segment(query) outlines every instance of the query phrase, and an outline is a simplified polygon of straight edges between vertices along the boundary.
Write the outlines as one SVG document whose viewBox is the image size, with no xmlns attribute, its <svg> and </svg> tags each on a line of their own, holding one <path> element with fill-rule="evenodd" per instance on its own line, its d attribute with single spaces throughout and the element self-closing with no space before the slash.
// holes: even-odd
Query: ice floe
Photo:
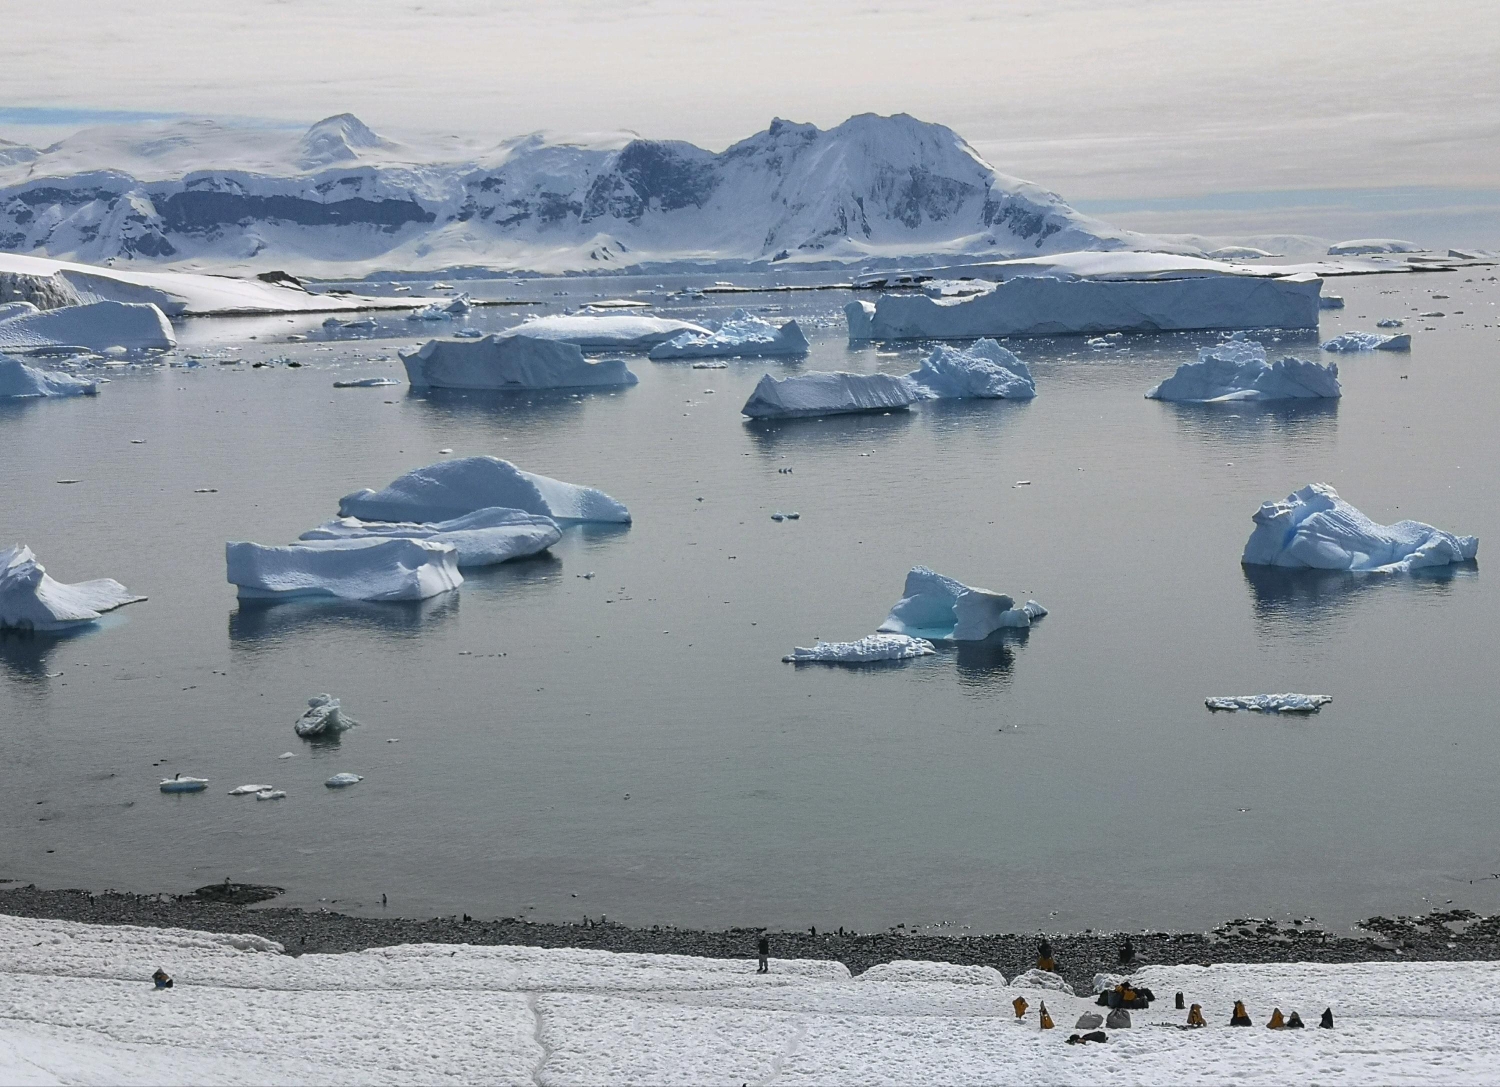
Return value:
<svg viewBox="0 0 1500 1087">
<path fill-rule="evenodd" d="M 998 629 L 1029 627 L 1033 621 L 1047 614 L 1046 609 L 1033 600 L 1018 608 L 1011 596 L 984 589 L 967 586 L 922 566 L 911 568 L 906 578 L 902 598 L 892 608 L 887 618 L 877 629 L 883 633 L 895 633 L 928 640 L 982 640 Z"/>
<path fill-rule="evenodd" d="M 1340 310 L 1345 308 L 1345 300 L 1342 296 L 1326 294 L 1321 294 L 1319 301 L 1319 308 L 1325 310 Z"/>
<path fill-rule="evenodd" d="M 248 784 L 235 787 L 230 790 L 228 795 L 234 796 L 245 795 L 252 795 L 264 791 L 270 791 L 273 787 L 268 785 L 254 784 Z"/>
<path fill-rule="evenodd" d="M 305 739 L 318 738 L 332 738 L 351 728 L 358 727 L 358 722 L 344 714 L 341 708 L 340 700 L 325 693 L 314 696 L 308 700 L 308 707 L 294 723 L 294 730 L 298 736 Z"/>
<path fill-rule="evenodd" d="M 255 793 L 256 801 L 266 801 L 284 799 L 287 795 L 284 790 L 274 789 L 266 789 Z"/>
<path fill-rule="evenodd" d="M 17 315 L 0 321 L 0 350 L 64 352 L 69 351 L 100 352 L 116 348 L 129 351 L 170 349 L 176 345 L 176 339 L 169 321 L 160 309 L 151 304 L 98 301 L 86 304 Z"/>
<path fill-rule="evenodd" d="M 942 339 L 1096 333 L 1115 331 L 1165 331 L 1210 329 L 1317 328 L 1321 280 L 1312 274 L 1278 277 L 1226 274 L 1156 279 L 1058 278 L 1050 275 L 1022 276 L 989 286 L 982 293 L 956 297 L 887 293 L 879 297 L 871 314 L 861 302 L 846 307 L 852 339 Z"/>
<path fill-rule="evenodd" d="M 395 379 L 386 377 L 373 377 L 364 379 L 333 381 L 333 388 L 363 388 L 396 386 L 401 383 Z"/>
<path fill-rule="evenodd" d="M 62 631 L 97 621 L 102 613 L 147 598 L 130 593 L 119 581 L 106 578 L 65 585 L 50 577 L 27 545 L 17 545 L 0 553 L 0 627 L 42 631 Z"/>
<path fill-rule="evenodd" d="M 1392 351 L 1405 351 L 1411 348 L 1411 336 L 1407 333 L 1388 335 L 1358 331 L 1346 332 L 1323 343 L 1321 350 L 1338 353 L 1346 353 L 1379 350 Z"/>
<path fill-rule="evenodd" d="M 476 389 L 531 389 L 630 386 L 639 381 L 620 358 L 589 362 L 575 343 L 523 335 L 489 336 L 476 340 L 431 340 L 418 351 L 400 354 L 413 387 Z"/>
<path fill-rule="evenodd" d="M 919 368 L 904 377 L 917 400 L 975 398 L 1031 399 L 1037 393 L 1030 369 L 1014 354 L 991 339 L 983 338 L 966 348 L 936 345 Z"/>
<path fill-rule="evenodd" d="M 363 780 L 362 776 L 347 772 L 342 772 L 333 775 L 324 782 L 326 786 L 332 788 L 340 788 L 356 784 Z"/>
<path fill-rule="evenodd" d="M 935 649 L 930 641 L 901 634 L 876 633 L 852 642 L 818 642 L 814 647 L 795 647 L 792 653 L 782 658 L 783 662 L 792 663 L 816 662 L 845 664 L 908 659 L 935 653 Z"/>
<path fill-rule="evenodd" d="M 490 456 L 477 456 L 438 462 L 406 473 L 379 491 L 364 489 L 342 497 L 339 506 L 339 515 L 369 521 L 394 521 L 430 523 L 449 521 L 491 507 L 509 508 L 550 518 L 560 524 L 584 522 L 629 523 L 632 517 L 624 505 L 596 488 L 576 485 L 521 470 L 511 462 Z"/>
<path fill-rule="evenodd" d="M 98 383 L 61 372 L 44 370 L 25 365 L 19 360 L 0 353 L 0 399 L 54 398 L 98 394 Z"/>
<path fill-rule="evenodd" d="M 1377 321 L 1377 327 L 1384 328 L 1398 328 L 1404 326 L 1404 319 L 1388 318 Z"/>
<path fill-rule="evenodd" d="M 517 509 L 490 507 L 447 521 L 428 523 L 365 521 L 355 517 L 339 517 L 301 534 L 301 540 L 350 539 L 374 537 L 396 537 L 431 540 L 456 547 L 459 567 L 491 565 L 538 553 L 552 546 L 561 538 L 561 529 L 550 517 L 527 513 Z"/>
<path fill-rule="evenodd" d="M 370 538 L 315 541 L 280 547 L 244 542 L 226 543 L 227 581 L 237 586 L 240 599 L 279 599 L 299 597 L 326 597 L 347 600 L 387 601 L 424 599 L 459 586 L 462 582 L 455 547 L 426 540 L 403 538 Z"/>
<path fill-rule="evenodd" d="M 1476 558 L 1478 537 L 1454 535 L 1424 523 L 1406 520 L 1390 525 L 1379 525 L 1339 497 L 1329 484 L 1310 484 L 1279 502 L 1265 502 L 1253 517 L 1256 526 L 1248 540 L 1242 559 L 1243 564 L 1387 573 L 1450 565 Z"/>
<path fill-rule="evenodd" d="M 1264 345 L 1253 341 L 1233 339 L 1200 350 L 1198 362 L 1182 364 L 1173 376 L 1146 392 L 1146 398 L 1168 401 L 1201 403 L 1319 398 L 1339 398 L 1341 394 L 1336 364 L 1324 364 L 1288 357 L 1273 363 L 1268 361 Z"/>
<path fill-rule="evenodd" d="M 704 326 L 682 320 L 633 314 L 606 313 L 602 314 L 555 314 L 531 318 L 501 334 L 527 336 L 539 339 L 564 341 L 585 348 L 609 348 L 629 350 L 646 350 L 685 333 L 710 338 L 713 332 Z"/>
<path fill-rule="evenodd" d="M 164 793 L 181 793 L 200 792 L 205 791 L 209 783 L 208 779 L 176 774 L 171 778 L 162 780 L 159 784 L 159 790 Z"/>
<path fill-rule="evenodd" d="M 759 382 L 741 410 L 742 414 L 754 418 L 789 418 L 875 411 L 907 409 L 914 400 L 912 390 L 902 378 L 883 374 L 857 374 L 842 372 L 810 372 L 779 379 L 767 374 Z"/>
<path fill-rule="evenodd" d="M 468 294 L 462 294 L 449 300 L 438 300 L 407 314 L 406 319 L 410 321 L 426 321 L 449 320 L 455 317 L 465 315 L 474 308 Z"/>
<path fill-rule="evenodd" d="M 1315 713 L 1324 705 L 1332 701 L 1332 696 L 1319 694 L 1278 693 L 1244 696 L 1222 696 L 1205 698 L 1205 704 L 1209 709 L 1231 711 L 1245 710 L 1258 712 L 1304 714 Z"/>
<path fill-rule="evenodd" d="M 708 334 L 684 332 L 652 348 L 649 353 L 650 360 L 661 360 L 724 357 L 786 356 L 806 354 L 810 345 L 795 319 L 778 326 L 738 308 L 716 331 Z"/>
</svg>

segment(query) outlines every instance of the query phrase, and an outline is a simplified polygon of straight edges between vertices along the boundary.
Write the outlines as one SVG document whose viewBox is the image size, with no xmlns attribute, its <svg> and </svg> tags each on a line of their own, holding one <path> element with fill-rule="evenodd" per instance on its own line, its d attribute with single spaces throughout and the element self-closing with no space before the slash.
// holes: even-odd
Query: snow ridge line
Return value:
<svg viewBox="0 0 1500 1087">
<path fill-rule="evenodd" d="M 544 1020 L 537 992 L 527 992 L 526 1003 L 534 1018 L 533 1038 L 543 1053 L 531 1071 L 532 1083 L 538 1087 L 543 1087 L 541 1076 L 542 1070 L 553 1054 L 552 1048 L 544 1041 Z"/>
</svg>

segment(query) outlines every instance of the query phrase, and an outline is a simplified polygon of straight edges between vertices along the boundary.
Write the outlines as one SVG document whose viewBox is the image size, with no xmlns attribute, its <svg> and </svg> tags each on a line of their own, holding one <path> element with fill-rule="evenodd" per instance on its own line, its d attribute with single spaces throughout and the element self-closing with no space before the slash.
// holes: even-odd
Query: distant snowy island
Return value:
<svg viewBox="0 0 1500 1087">
<path fill-rule="evenodd" d="M 750 264 L 844 262 L 1049 254 L 1076 250 L 1163 248 L 1163 241 L 1122 231 L 1085 215 L 1037 185 L 998 172 L 952 129 L 906 116 L 858 115 L 829 130 L 782 120 L 716 154 L 688 143 L 621 137 L 572 142 L 534 135 L 508 140 L 476 158 L 443 162 L 441 153 L 392 143 L 347 114 L 325 119 L 304 132 L 249 129 L 200 120 L 84 130 L 44 149 L 0 141 L 0 251 L 79 261 L 246 272 L 288 267 L 309 275 L 340 276 L 478 266 L 511 271 L 602 271 L 663 262 Z"/>
</svg>

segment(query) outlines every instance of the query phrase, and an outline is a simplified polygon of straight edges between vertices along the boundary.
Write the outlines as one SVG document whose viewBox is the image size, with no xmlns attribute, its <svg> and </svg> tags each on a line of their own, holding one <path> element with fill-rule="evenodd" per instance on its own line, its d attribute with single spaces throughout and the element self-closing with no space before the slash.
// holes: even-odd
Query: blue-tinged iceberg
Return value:
<svg viewBox="0 0 1500 1087">
<path fill-rule="evenodd" d="M 741 410 L 743 414 L 752 418 L 794 418 L 877 411 L 904 410 L 914 401 L 913 392 L 903 378 L 884 374 L 857 374 L 842 372 L 811 372 L 778 379 L 768 374 L 762 378 Z"/>
<path fill-rule="evenodd" d="M 966 349 L 943 345 L 935 346 L 920 368 L 906 375 L 905 379 L 917 400 L 975 398 L 1031 399 L 1037 394 L 1029 367 L 1014 354 L 992 339 L 982 338 Z"/>
<path fill-rule="evenodd" d="M 573 343 L 521 335 L 499 336 L 492 335 L 476 340 L 431 340 L 417 351 L 399 354 L 414 388 L 498 389 L 526 390 L 535 389 L 630 386 L 639 381 L 622 359 L 586 360 L 580 347 Z"/>
<path fill-rule="evenodd" d="M 901 634 L 876 633 L 854 641 L 833 643 L 820 641 L 814 647 L 795 647 L 792 653 L 782 658 L 785 663 L 820 663 L 853 664 L 908 659 L 936 653 L 930 641 Z"/>
<path fill-rule="evenodd" d="M 1287 357 L 1273 363 L 1268 361 L 1264 346 L 1257 342 L 1242 340 L 1229 340 L 1201 350 L 1198 362 L 1182 364 L 1175 374 L 1146 393 L 1146 399 L 1198 403 L 1292 399 L 1337 398 L 1341 395 L 1336 364 L 1323 364 Z"/>
<path fill-rule="evenodd" d="M 96 622 L 104 612 L 147 598 L 132 594 L 118 581 L 106 578 L 73 584 L 59 583 L 48 575 L 28 546 L 18 545 L 0 553 L 0 627 L 39 631 L 61 631 Z"/>
<path fill-rule="evenodd" d="M 1029 627 L 1033 621 L 1047 614 L 1047 610 L 1034 600 L 1018 608 L 1010 595 L 965 585 L 919 565 L 908 573 L 901 599 L 894 605 L 885 621 L 877 628 L 879 632 L 901 634 L 928 640 L 981 640 L 997 630 Z"/>
<path fill-rule="evenodd" d="M 339 517 L 301 534 L 300 539 L 305 541 L 393 537 L 430 540 L 456 547 L 459 567 L 491 565 L 538 553 L 552 546 L 561 538 L 561 530 L 552 518 L 507 508 L 487 508 L 450 520 L 432 523 L 366 521 L 355 517 Z"/>
<path fill-rule="evenodd" d="M 406 473 L 381 490 L 362 489 L 340 499 L 339 515 L 369 521 L 393 521 L 431 523 L 448 521 L 492 507 L 513 509 L 549 518 L 561 525 L 582 522 L 630 523 L 631 517 L 626 506 L 595 488 L 576 485 L 521 470 L 509 462 L 488 455 L 441 461 Z"/>
<path fill-rule="evenodd" d="M 648 356 L 653 361 L 725 357 L 762 357 L 803 355 L 810 349 L 808 342 L 795 319 L 778 326 L 738 308 L 714 333 L 684 332 L 652 348 Z"/>
<path fill-rule="evenodd" d="M 1405 351 L 1411 348 L 1411 335 L 1405 333 L 1388 335 L 1359 331 L 1351 331 L 1342 334 L 1322 344 L 1322 350 L 1338 353 L 1346 353 L 1379 350 L 1390 351 Z"/>
<path fill-rule="evenodd" d="M 98 383 L 65 373 L 40 369 L 28 366 L 14 358 L 0 354 L 0 400 L 7 399 L 47 398 L 86 395 L 97 395 Z"/>
<path fill-rule="evenodd" d="M 1446 566 L 1476 558 L 1478 537 L 1454 535 L 1424 523 L 1408 520 L 1381 526 L 1341 499 L 1329 484 L 1310 484 L 1279 502 L 1266 502 L 1254 516 L 1255 527 L 1247 543 L 1242 560 L 1243 564 L 1385 573 L 1401 573 L 1423 568 Z"/>
<path fill-rule="evenodd" d="M 316 541 L 281 547 L 244 542 L 226 543 L 227 581 L 237 586 L 240 599 L 280 599 L 315 597 L 368 601 L 422 600 L 462 585 L 455 547 L 426 540 L 401 538 Z"/>
</svg>

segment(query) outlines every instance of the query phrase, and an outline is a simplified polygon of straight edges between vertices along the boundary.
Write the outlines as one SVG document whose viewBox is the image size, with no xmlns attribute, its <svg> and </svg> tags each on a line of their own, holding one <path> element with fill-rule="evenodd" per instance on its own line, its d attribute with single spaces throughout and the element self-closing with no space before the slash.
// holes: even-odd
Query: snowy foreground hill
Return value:
<svg viewBox="0 0 1500 1087">
<path fill-rule="evenodd" d="M 350 275 L 381 270 L 428 270 L 468 265 L 536 271 L 602 270 L 653 262 L 863 261 L 944 255 L 1014 256 L 1084 249 L 1136 248 L 1136 237 L 1081 214 L 1041 187 L 998 173 L 951 129 L 905 116 L 863 114 L 828 130 L 782 120 L 717 154 L 687 143 L 622 137 L 573 143 L 531 134 L 453 162 L 453 152 L 408 147 L 380 138 L 350 114 L 330 117 L 302 133 L 233 128 L 205 120 L 85 130 L 44 149 L 0 141 L 0 250 L 96 263 L 117 261 L 245 271 L 287 267 L 314 275 Z"/>
<path fill-rule="evenodd" d="M 1146 967 L 1134 976 L 1160 997 L 1151 1010 L 1131 1012 L 1132 1028 L 1107 1031 L 1106 1044 L 1068 1045 L 1075 1020 L 1095 1002 L 1051 989 L 1009 985 L 994 969 L 923 962 L 885 963 L 853 978 L 839 962 L 773 960 L 769 975 L 756 975 L 754 961 L 501 946 L 408 945 L 347 954 L 290 956 L 260 937 L 0 917 L 0 1084 L 325 1083 L 689 1084 L 1218 1083 L 1494 1083 L 1500 1074 L 1500 967 L 1493 963 L 1312 964 Z M 1187 1013 L 1171 1010 L 1178 989 L 1205 1011 L 1207 1027 L 1180 1031 Z M 1275 1009 L 1300 1012 L 1308 1030 L 1268 1030 L 1263 1026 Z M 1226 1025 L 1235 999 L 1244 1001 L 1255 1026 L 1237 1029 Z M 174 988 L 154 991 L 149 976 L 159 967 L 174 977 Z M 1314 1027 L 1324 1006 L 1334 1009 L 1334 1030 Z M 1043 1000 L 1058 1029 L 1037 1029 Z M 1031 1005 L 1018 1022 L 1010 1002 L 1020 995 Z"/>
</svg>

